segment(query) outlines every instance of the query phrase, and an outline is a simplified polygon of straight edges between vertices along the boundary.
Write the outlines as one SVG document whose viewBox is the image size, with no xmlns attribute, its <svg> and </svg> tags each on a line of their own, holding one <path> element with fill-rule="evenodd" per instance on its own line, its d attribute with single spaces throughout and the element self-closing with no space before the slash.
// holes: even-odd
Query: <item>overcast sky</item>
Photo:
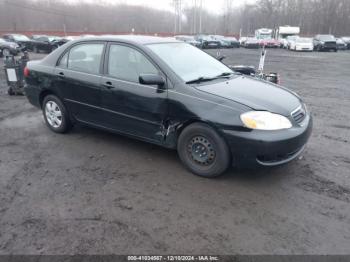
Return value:
<svg viewBox="0 0 350 262">
<path fill-rule="evenodd" d="M 105 2 L 116 2 L 129 4 L 136 5 L 143 5 L 159 9 L 172 11 L 174 9 L 172 5 L 173 0 L 102 0 Z M 225 0 L 202 0 L 203 2 L 203 7 L 207 9 L 207 10 L 215 13 L 219 13 L 223 12 L 225 4 Z M 233 1 L 235 6 L 237 6 L 241 5 L 245 3 L 252 3 L 256 1 L 257 0 L 236 0 L 234 1 Z M 193 5 L 195 1 L 196 0 L 182 0 L 182 4 L 184 7 Z M 90 2 L 94 2 L 94 0 L 85 0 Z M 200 1 L 201 0 L 197 0 L 198 6 Z M 78 0 L 69 0 L 72 1 L 80 1 Z"/>
</svg>

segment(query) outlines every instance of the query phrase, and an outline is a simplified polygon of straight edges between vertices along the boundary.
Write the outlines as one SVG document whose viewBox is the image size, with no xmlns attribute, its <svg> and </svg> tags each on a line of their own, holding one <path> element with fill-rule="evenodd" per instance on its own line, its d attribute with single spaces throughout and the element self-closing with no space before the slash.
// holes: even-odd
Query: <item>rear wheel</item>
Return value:
<svg viewBox="0 0 350 262">
<path fill-rule="evenodd" d="M 218 133 L 209 126 L 201 123 L 194 123 L 184 129 L 181 134 L 178 140 L 178 144 L 177 148 L 179 156 L 183 164 L 193 173 L 200 176 L 210 178 L 221 175 L 228 167 L 230 163 L 230 153 L 227 145 L 223 138 L 220 137 Z"/>
<path fill-rule="evenodd" d="M 71 127 L 72 125 L 69 116 L 68 112 L 63 104 L 59 98 L 53 95 L 49 95 L 44 98 L 42 108 L 44 118 L 47 125 L 51 130 L 57 133 L 64 133 L 68 131 Z"/>
</svg>

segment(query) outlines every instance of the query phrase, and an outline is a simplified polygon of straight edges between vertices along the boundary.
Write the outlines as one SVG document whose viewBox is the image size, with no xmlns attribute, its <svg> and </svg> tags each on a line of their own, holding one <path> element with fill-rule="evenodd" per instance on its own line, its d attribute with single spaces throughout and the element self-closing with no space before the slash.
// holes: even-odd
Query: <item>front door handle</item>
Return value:
<svg viewBox="0 0 350 262">
<path fill-rule="evenodd" d="M 63 72 L 59 72 L 58 75 L 59 77 L 64 78 L 65 76 Z"/>
<path fill-rule="evenodd" d="M 108 81 L 103 84 L 106 88 L 110 89 L 114 88 L 113 84 L 111 83 L 113 82 Z"/>
</svg>

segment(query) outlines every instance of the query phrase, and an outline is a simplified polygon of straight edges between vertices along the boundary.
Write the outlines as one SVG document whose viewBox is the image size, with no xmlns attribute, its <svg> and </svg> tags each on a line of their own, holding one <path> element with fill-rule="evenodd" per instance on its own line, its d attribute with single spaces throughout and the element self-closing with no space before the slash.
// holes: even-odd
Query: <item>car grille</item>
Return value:
<svg viewBox="0 0 350 262">
<path fill-rule="evenodd" d="M 301 106 L 299 107 L 291 113 L 291 115 L 295 122 L 299 124 L 304 120 L 306 116 L 306 112 L 303 106 Z"/>
<path fill-rule="evenodd" d="M 327 42 L 323 45 L 327 48 L 332 48 L 336 47 L 336 42 Z"/>
</svg>

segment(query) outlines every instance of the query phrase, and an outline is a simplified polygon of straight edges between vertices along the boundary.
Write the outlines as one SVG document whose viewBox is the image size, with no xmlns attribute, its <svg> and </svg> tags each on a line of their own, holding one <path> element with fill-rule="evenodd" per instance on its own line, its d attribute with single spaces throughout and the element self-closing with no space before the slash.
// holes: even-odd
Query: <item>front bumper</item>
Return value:
<svg viewBox="0 0 350 262">
<path fill-rule="evenodd" d="M 314 48 L 311 46 L 298 46 L 297 44 L 296 49 L 296 51 L 313 51 Z"/>
<path fill-rule="evenodd" d="M 223 130 L 224 135 L 230 147 L 233 158 L 233 165 L 236 166 L 250 167 L 265 166 L 275 166 L 287 163 L 298 157 L 303 151 L 312 132 L 313 121 L 311 116 L 309 114 L 301 124 L 301 126 L 294 126 L 289 129 L 274 131 L 253 130 L 245 132 L 243 131 Z"/>
</svg>

